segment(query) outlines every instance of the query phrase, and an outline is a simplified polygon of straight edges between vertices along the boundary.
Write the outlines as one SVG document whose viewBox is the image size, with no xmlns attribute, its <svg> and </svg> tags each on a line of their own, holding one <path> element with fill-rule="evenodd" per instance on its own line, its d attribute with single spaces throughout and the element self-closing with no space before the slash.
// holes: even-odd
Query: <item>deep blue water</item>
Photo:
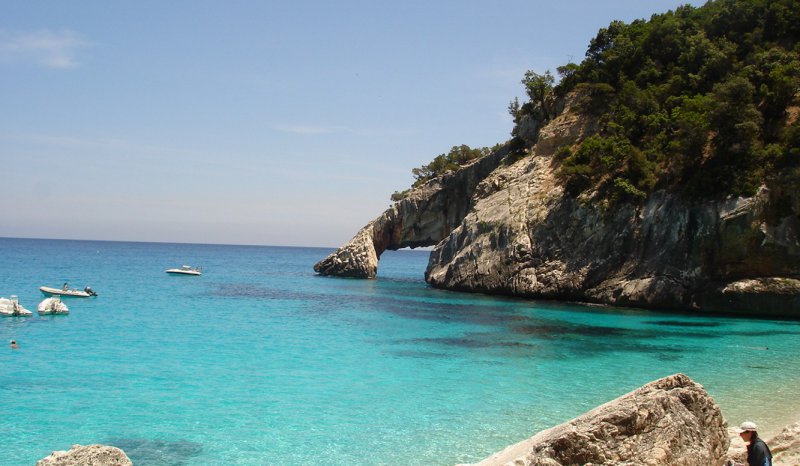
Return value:
<svg viewBox="0 0 800 466">
<path fill-rule="evenodd" d="M 0 239 L 0 296 L 18 295 L 22 304 L 35 313 L 42 285 L 93 286 L 99 297 L 67 300 L 71 315 L 0 319 L 0 432 L 4 432 L 0 455 L 1 465 L 31 465 L 54 450 L 68 449 L 72 444 L 106 443 L 122 447 L 137 465 L 360 465 L 445 465 L 472 462 L 662 376 L 682 371 L 706 386 L 735 425 L 745 418 L 775 426 L 793 414 L 799 397 L 799 322 L 675 314 L 509 299 L 433 290 L 422 279 L 428 253 L 424 251 L 385 252 L 376 281 L 316 277 L 311 266 L 332 251 L 327 249 L 112 242 Z M 203 277 L 169 276 L 163 270 L 184 264 L 204 266 Z M 17 339 L 21 348 L 12 351 L 9 339 Z"/>
</svg>

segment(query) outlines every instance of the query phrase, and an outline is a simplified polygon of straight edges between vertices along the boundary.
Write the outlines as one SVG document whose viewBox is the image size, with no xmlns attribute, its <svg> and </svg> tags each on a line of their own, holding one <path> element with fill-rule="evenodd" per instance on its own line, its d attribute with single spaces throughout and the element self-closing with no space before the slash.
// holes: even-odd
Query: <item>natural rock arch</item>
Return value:
<svg viewBox="0 0 800 466">
<path fill-rule="evenodd" d="M 478 184 L 492 172 L 510 152 L 507 145 L 493 153 L 453 173 L 449 173 L 414 190 L 405 198 L 397 202 L 378 217 L 360 230 L 349 242 L 321 261 L 314 265 L 314 270 L 321 275 L 361 278 L 376 278 L 380 255 L 386 250 L 395 250 L 408 247 L 415 248 L 435 245 L 450 234 L 464 219 L 471 206 L 471 200 Z"/>
</svg>

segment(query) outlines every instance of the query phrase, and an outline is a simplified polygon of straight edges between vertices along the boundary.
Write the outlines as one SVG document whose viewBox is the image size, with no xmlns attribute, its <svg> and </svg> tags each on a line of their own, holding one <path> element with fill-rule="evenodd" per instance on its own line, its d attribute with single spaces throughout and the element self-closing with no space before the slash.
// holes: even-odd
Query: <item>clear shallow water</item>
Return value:
<svg viewBox="0 0 800 466">
<path fill-rule="evenodd" d="M 424 465 L 472 462 L 662 376 L 682 371 L 706 386 L 734 424 L 745 418 L 777 426 L 799 397 L 800 322 L 680 315 L 497 298 L 429 289 L 422 279 L 428 253 L 423 251 L 386 252 L 381 260 L 379 279 L 367 281 L 316 277 L 310 267 L 331 251 L 324 249 L 104 242 L 0 239 L 0 296 L 19 295 L 21 304 L 35 312 L 40 285 L 92 286 L 101 296 L 90 299 L 69 299 L 70 316 L 0 318 L 0 432 L 4 432 L 0 465 L 31 465 L 55 449 L 68 449 L 71 444 L 105 443 L 122 447 L 137 465 L 230 465 L 357 464 Z M 186 263 L 205 267 L 203 277 L 168 276 L 163 270 Z M 19 350 L 8 348 L 9 339 L 19 340 Z"/>
</svg>

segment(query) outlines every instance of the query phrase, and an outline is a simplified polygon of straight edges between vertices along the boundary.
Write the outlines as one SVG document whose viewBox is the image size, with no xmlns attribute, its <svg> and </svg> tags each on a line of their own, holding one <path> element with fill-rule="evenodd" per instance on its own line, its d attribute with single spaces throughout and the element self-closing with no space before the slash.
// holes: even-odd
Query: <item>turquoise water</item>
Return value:
<svg viewBox="0 0 800 466">
<path fill-rule="evenodd" d="M 315 277 L 311 266 L 331 251 L 326 249 L 43 240 L 0 239 L 0 296 L 19 295 L 21 304 L 35 312 L 41 285 L 93 286 L 98 298 L 66 300 L 72 312 L 67 316 L 0 319 L 0 432 L 4 433 L 0 454 L 1 465 L 31 465 L 54 450 L 69 448 L 71 444 L 105 443 L 122 447 L 137 465 L 374 465 L 445 465 L 472 462 L 662 376 L 682 371 L 706 386 L 734 424 L 746 418 L 776 426 L 789 403 L 799 398 L 799 322 L 681 315 L 487 297 L 430 289 L 422 279 L 428 255 L 425 251 L 386 252 L 382 258 L 378 279 L 368 281 Z M 169 276 L 164 269 L 185 264 L 204 266 L 203 277 Z M 20 349 L 9 349 L 9 339 L 17 339 Z"/>
</svg>

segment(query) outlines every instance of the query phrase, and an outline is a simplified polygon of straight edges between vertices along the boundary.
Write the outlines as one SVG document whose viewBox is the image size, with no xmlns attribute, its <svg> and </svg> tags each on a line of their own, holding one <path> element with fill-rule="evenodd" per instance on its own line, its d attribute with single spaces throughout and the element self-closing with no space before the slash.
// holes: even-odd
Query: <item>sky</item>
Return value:
<svg viewBox="0 0 800 466">
<path fill-rule="evenodd" d="M 689 3 L 698 6 L 705 2 L 669 0 L 451 1 L 270 1 L 138 0 L 134 2 L 10 0 L 0 5 L 0 237 L 51 238 L 133 241 L 338 247 L 391 205 L 390 194 L 411 187 L 413 170 L 456 145 L 491 146 L 508 140 L 513 124 L 506 108 L 515 97 L 525 101 L 521 80 L 526 70 L 541 72 L 583 59 L 590 39 L 615 18 L 628 22 Z"/>
</svg>

